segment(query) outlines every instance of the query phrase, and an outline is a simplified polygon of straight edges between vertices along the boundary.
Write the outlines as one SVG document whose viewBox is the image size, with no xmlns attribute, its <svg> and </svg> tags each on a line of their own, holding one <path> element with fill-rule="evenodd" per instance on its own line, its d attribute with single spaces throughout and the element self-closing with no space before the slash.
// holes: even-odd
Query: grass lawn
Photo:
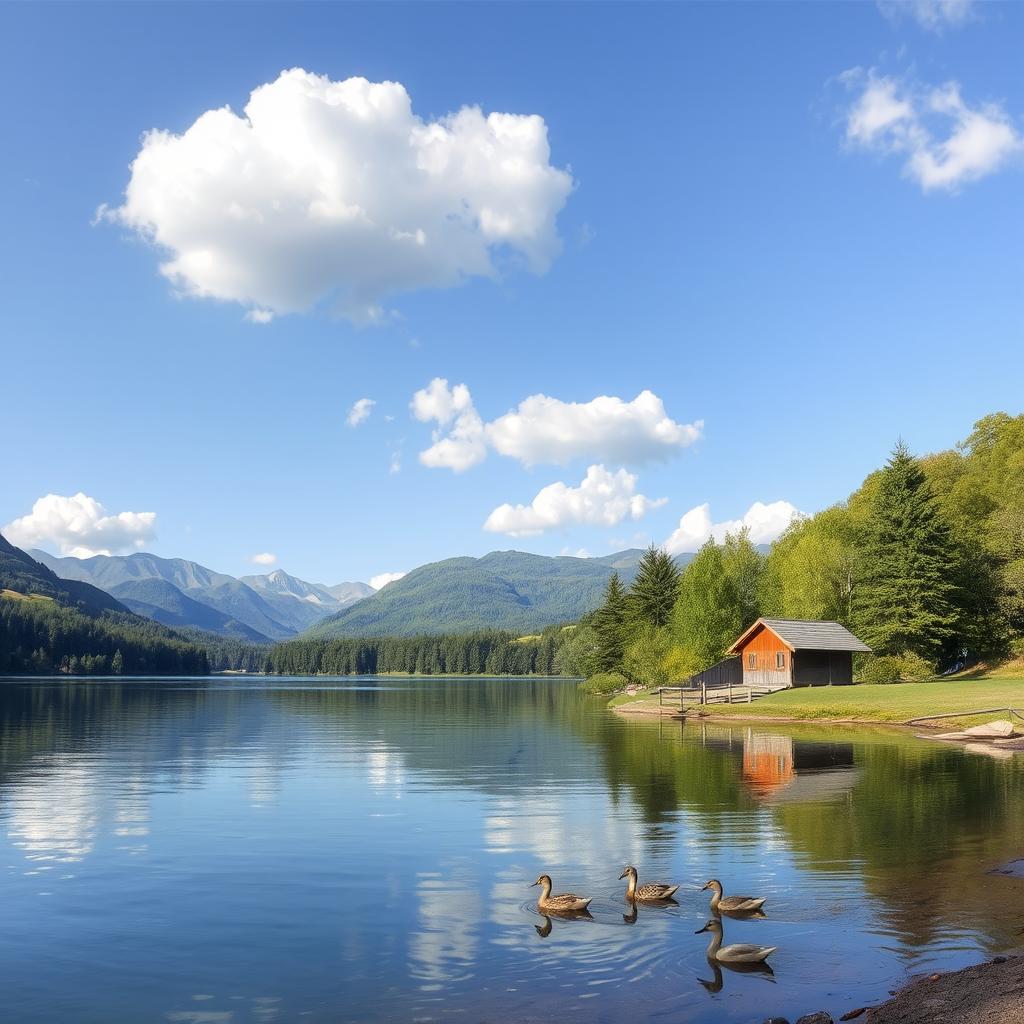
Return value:
<svg viewBox="0 0 1024 1024">
<path fill-rule="evenodd" d="M 897 724 L 929 715 L 981 709 L 1013 707 L 1024 714 L 1024 678 L 957 679 L 934 682 L 806 688 L 783 691 L 749 704 L 713 705 L 706 709 L 711 716 L 742 719 L 779 718 L 814 721 L 847 719 Z M 658 695 L 638 694 L 633 697 L 619 695 L 608 704 L 624 708 L 632 702 L 638 702 L 635 710 L 652 710 L 658 707 Z M 943 721 L 943 728 L 954 729 L 958 721 Z M 984 719 L 979 718 L 967 724 L 977 724 Z"/>
</svg>

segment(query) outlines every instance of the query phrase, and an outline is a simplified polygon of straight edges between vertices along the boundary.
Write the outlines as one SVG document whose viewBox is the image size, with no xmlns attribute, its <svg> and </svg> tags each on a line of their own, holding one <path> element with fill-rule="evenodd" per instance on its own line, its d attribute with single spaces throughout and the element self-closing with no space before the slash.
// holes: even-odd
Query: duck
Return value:
<svg viewBox="0 0 1024 1024">
<path fill-rule="evenodd" d="M 718 879 L 712 879 L 703 886 L 701 891 L 711 889 L 713 893 L 710 904 L 711 912 L 740 913 L 750 913 L 759 911 L 767 899 L 744 896 L 734 896 L 724 897 L 722 884 Z"/>
<path fill-rule="evenodd" d="M 544 914 L 555 913 L 568 913 L 586 911 L 592 899 L 583 897 L 570 893 L 551 895 L 552 881 L 549 875 L 543 873 L 531 886 L 541 886 L 541 893 L 537 902 L 538 909 Z"/>
<path fill-rule="evenodd" d="M 712 932 L 712 938 L 706 950 L 706 955 L 709 961 L 730 964 L 749 964 L 762 963 L 772 954 L 777 951 L 778 947 L 769 947 L 752 944 L 738 944 L 722 945 L 723 929 L 721 921 L 717 919 L 711 919 L 695 933 Z"/>
<path fill-rule="evenodd" d="M 642 902 L 670 900 L 678 889 L 679 885 L 668 885 L 661 883 L 646 883 L 641 886 L 637 886 L 638 874 L 636 867 L 627 866 L 619 877 L 621 879 L 628 878 L 626 893 L 626 899 L 631 902 L 638 901 Z"/>
</svg>

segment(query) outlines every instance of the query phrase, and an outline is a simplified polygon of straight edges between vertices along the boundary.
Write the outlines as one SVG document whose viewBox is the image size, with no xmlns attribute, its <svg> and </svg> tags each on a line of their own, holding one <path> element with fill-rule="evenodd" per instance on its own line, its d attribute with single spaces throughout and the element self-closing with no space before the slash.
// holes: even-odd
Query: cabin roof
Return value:
<svg viewBox="0 0 1024 1024">
<path fill-rule="evenodd" d="M 858 638 L 838 622 L 763 618 L 758 618 L 734 643 L 726 653 L 738 653 L 749 639 L 762 628 L 770 629 L 791 651 L 804 650 L 823 650 L 861 652 L 869 653 L 871 649 Z"/>
</svg>

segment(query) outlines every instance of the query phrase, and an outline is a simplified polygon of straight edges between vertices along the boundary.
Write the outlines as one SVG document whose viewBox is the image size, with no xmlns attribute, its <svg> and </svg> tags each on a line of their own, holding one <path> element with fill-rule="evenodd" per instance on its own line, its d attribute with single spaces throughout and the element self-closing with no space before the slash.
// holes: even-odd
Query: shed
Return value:
<svg viewBox="0 0 1024 1024">
<path fill-rule="evenodd" d="M 852 655 L 856 652 L 870 653 L 870 648 L 838 622 L 759 618 L 736 641 L 726 653 L 739 656 L 745 685 L 769 686 L 773 688 L 824 685 L 845 685 L 853 683 Z"/>
</svg>

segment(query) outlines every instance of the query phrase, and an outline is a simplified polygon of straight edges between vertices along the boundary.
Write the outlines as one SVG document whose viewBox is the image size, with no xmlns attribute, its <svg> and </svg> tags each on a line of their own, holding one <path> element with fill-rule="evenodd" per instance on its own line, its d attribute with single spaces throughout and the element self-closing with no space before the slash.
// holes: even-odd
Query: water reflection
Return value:
<svg viewBox="0 0 1024 1024">
<path fill-rule="evenodd" d="M 314 680 L 239 684 L 215 682 L 0 684 L 0 893 L 6 920 L 0 935 L 0 976 L 11 1017 L 27 1024 L 66 1018 L 88 1024 L 120 1019 L 374 1021 L 537 1017 L 539 1007 L 554 1005 L 565 1020 L 610 1021 L 659 1013 L 681 1021 L 737 1021 L 862 1005 L 914 971 L 952 966 L 1017 944 L 1022 880 L 985 872 L 1020 856 L 1024 845 L 1024 756 L 999 760 L 885 731 L 627 721 L 580 697 L 571 684 L 539 680 L 330 683 Z M 769 897 L 770 919 L 728 920 L 729 941 L 779 944 L 775 970 L 747 977 L 708 963 L 694 931 L 708 916 L 702 882 L 717 875 L 732 889 Z M 588 922 L 542 919 L 527 900 L 527 885 L 542 871 L 596 897 Z M 624 863 L 640 863 L 646 875 L 684 882 L 670 908 L 628 906 L 617 878 Z M 681 971 L 701 985 L 678 985 Z"/>
</svg>

